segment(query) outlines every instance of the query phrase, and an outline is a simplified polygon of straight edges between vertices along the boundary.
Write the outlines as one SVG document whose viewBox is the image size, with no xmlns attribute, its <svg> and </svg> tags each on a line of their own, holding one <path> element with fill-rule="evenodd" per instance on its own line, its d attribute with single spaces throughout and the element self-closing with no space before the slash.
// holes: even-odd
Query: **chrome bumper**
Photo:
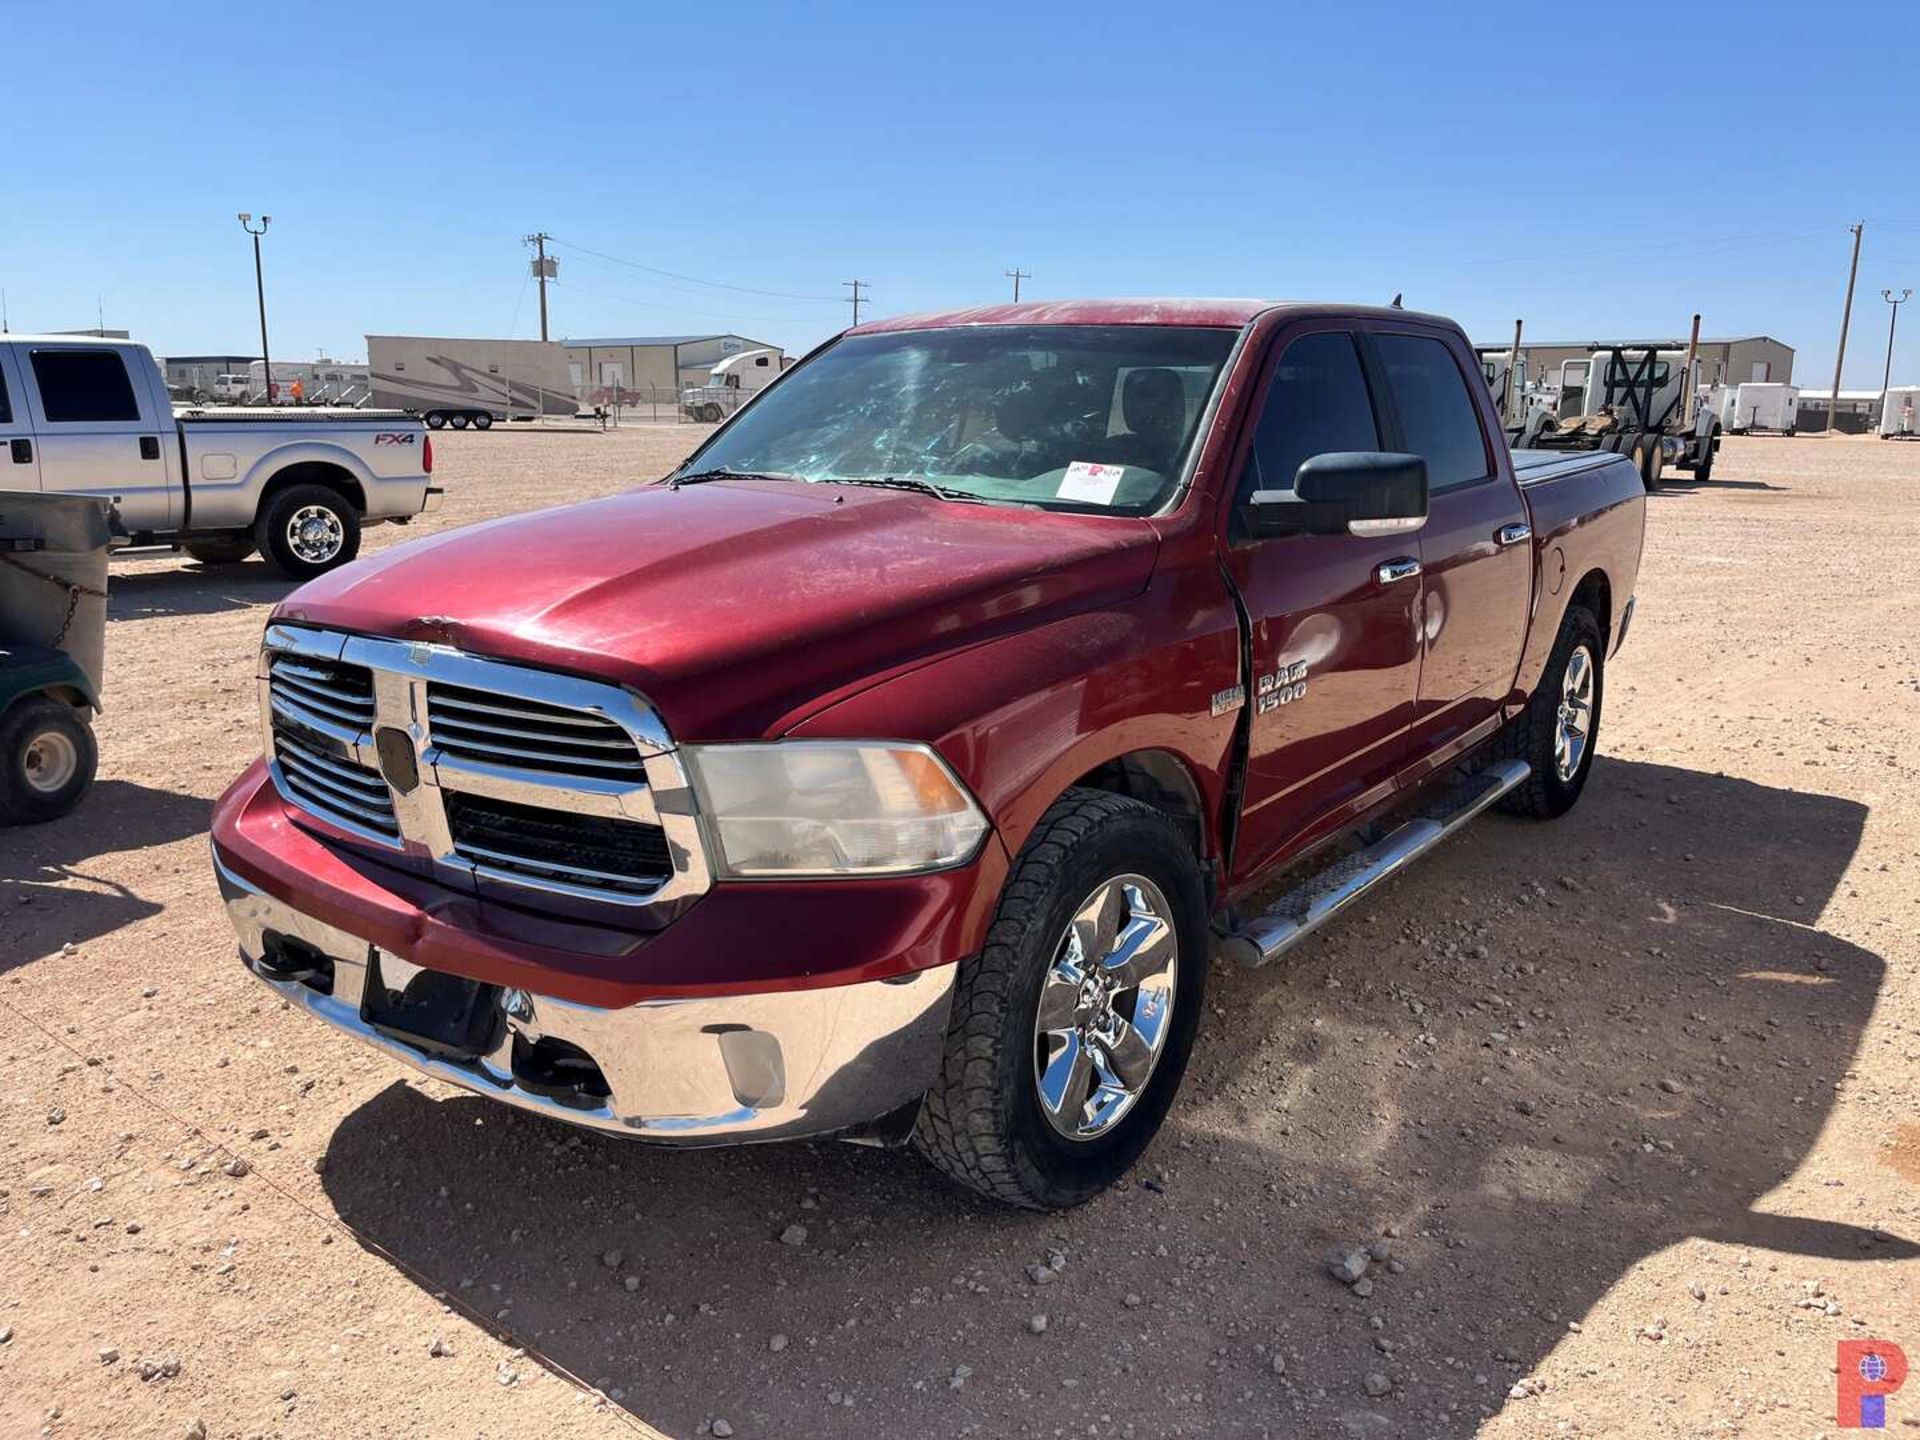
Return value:
<svg viewBox="0 0 1920 1440">
<path fill-rule="evenodd" d="M 955 967 L 943 966 L 890 980 L 805 990 L 642 1002 L 623 1009 L 601 1009 L 510 989 L 500 993 L 499 1044 L 472 1062 L 434 1054 L 364 1020 L 362 1003 L 373 945 L 267 895 L 229 870 L 215 854 L 214 866 L 248 971 L 289 1002 L 429 1076 L 561 1121 L 649 1140 L 694 1145 L 782 1139 L 833 1133 L 874 1121 L 918 1098 L 933 1082 L 943 1049 Z M 579 1048 L 599 1067 L 608 1095 L 561 1098 L 527 1087 L 514 1072 L 515 1036 L 530 1044 L 545 1037 Z M 303 981 L 275 979 L 260 970 L 268 932 L 303 942 L 333 962 L 332 992 L 323 993 Z M 390 983 L 419 969 L 383 951 L 380 973 Z"/>
</svg>

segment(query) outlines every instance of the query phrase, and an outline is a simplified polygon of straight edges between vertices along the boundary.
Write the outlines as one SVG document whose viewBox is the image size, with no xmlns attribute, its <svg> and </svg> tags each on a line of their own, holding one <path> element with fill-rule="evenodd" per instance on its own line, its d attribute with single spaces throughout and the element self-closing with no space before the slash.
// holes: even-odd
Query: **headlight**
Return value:
<svg viewBox="0 0 1920 1440">
<path fill-rule="evenodd" d="M 719 870 L 732 876 L 817 876 L 896 874 L 941 868 L 968 859 L 988 827 L 987 820 L 941 759 L 927 746 L 870 742 L 788 741 L 685 748 L 703 810 L 719 848 Z"/>
</svg>

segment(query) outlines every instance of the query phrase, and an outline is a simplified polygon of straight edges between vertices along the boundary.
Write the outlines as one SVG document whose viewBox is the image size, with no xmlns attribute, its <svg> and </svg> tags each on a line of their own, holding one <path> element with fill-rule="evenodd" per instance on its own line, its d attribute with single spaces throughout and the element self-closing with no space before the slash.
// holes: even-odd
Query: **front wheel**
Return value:
<svg viewBox="0 0 1920 1440">
<path fill-rule="evenodd" d="M 259 549 L 281 572 L 296 580 L 310 579 L 355 558 L 360 544 L 360 522 L 353 505 L 334 490 L 315 484 L 295 484 L 277 493 L 265 504 L 258 519 L 255 536 Z"/>
<path fill-rule="evenodd" d="M 1181 1083 L 1202 1010 L 1209 947 L 1200 870 L 1191 843 L 1169 816 L 1128 797 L 1076 788 L 1053 804 L 1016 860 L 980 956 L 960 966 L 942 1069 L 918 1116 L 913 1143 L 943 1173 L 984 1195 L 1018 1207 L 1053 1211 L 1083 1202 L 1125 1174 L 1157 1132 Z"/>
<path fill-rule="evenodd" d="M 79 801 L 93 781 L 97 765 L 97 746 L 84 712 L 51 697 L 39 695 L 18 702 L 0 717 L 0 824 L 42 823 L 68 813 Z"/>
<path fill-rule="evenodd" d="M 1532 769 L 1528 781 L 1510 792 L 1501 803 L 1511 812 L 1539 818 L 1555 818 L 1573 807 L 1583 790 L 1592 767 L 1604 694 L 1604 646 L 1596 617 L 1582 605 L 1569 606 L 1551 656 L 1527 706 L 1503 733 L 1501 750 L 1507 757 L 1526 760 Z"/>
</svg>

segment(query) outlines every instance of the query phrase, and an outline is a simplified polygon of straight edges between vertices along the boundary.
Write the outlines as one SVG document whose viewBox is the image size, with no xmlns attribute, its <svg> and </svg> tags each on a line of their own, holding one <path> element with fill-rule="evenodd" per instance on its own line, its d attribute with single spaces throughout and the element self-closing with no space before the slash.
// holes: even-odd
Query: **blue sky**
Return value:
<svg viewBox="0 0 1920 1440">
<path fill-rule="evenodd" d="M 363 355 L 365 332 L 537 335 L 522 235 L 541 228 L 560 238 L 555 336 L 730 330 L 801 349 L 846 323 L 843 279 L 867 279 L 876 314 L 977 303 L 1007 294 L 1006 268 L 1030 269 L 1027 296 L 1223 294 L 1406 302 L 1456 316 L 1479 340 L 1506 338 L 1517 315 L 1538 340 L 1682 332 L 1697 308 L 1709 333 L 1772 333 L 1797 347 L 1800 384 L 1830 383 L 1852 221 L 1868 222 L 1846 380 L 1877 387 L 1886 348 L 1882 287 L 1920 286 L 1919 84 L 1908 14 L 1887 7 L 1613 10 L 1559 21 L 1542 5 L 1261 5 L 766 5 L 736 0 L 722 6 L 10 6 L 0 277 L 14 330 L 117 325 L 166 354 L 257 347 L 250 253 L 235 212 L 270 212 L 267 301 L 276 356 Z M 1920 382 L 1920 309 L 1914 310 L 1894 379 Z"/>
</svg>

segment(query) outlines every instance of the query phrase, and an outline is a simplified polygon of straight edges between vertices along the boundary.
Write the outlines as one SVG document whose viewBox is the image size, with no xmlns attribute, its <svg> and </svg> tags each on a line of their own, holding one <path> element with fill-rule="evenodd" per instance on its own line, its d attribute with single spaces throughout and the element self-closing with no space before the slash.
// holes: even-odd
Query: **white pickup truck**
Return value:
<svg viewBox="0 0 1920 1440">
<path fill-rule="evenodd" d="M 158 365 L 145 345 L 77 337 L 10 335 L 0 342 L 0 489 L 86 494 L 111 500 L 130 546 L 172 545 L 207 564 L 236 563 L 257 550 L 292 579 L 307 579 L 354 559 L 364 524 L 405 522 L 436 505 L 431 443 L 419 418 L 401 413 L 354 410 L 173 407 Z"/>
</svg>

